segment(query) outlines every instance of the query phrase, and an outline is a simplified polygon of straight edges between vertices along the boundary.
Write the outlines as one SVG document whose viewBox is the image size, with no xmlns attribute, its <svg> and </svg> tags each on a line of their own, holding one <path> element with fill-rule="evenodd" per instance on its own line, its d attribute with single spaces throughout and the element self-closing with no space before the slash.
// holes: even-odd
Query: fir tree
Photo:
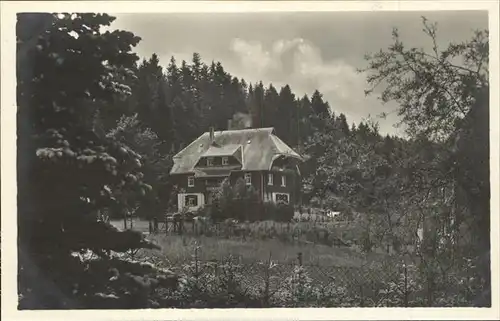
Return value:
<svg viewBox="0 0 500 321">
<path fill-rule="evenodd" d="M 103 306 L 130 307 L 130 300 L 134 300 L 134 306 L 150 307 L 152 297 L 142 295 L 141 284 L 161 273 L 154 269 L 147 271 L 134 263 L 117 258 L 114 254 L 140 248 L 155 248 L 141 234 L 130 231 L 120 231 L 98 218 L 101 210 L 118 211 L 125 215 L 133 203 L 140 200 L 152 188 L 142 182 L 141 159 L 139 155 L 123 143 L 101 135 L 95 128 L 97 110 L 106 102 L 111 102 L 116 95 L 130 94 L 130 88 L 114 77 L 116 69 L 131 70 L 138 57 L 130 51 L 140 39 L 127 31 L 100 32 L 102 26 L 108 25 L 115 19 L 105 14 L 19 14 L 17 26 L 18 46 L 17 90 L 18 94 L 18 211 L 20 308 L 94 308 Z M 98 258 L 90 261 L 81 255 L 89 251 Z"/>
</svg>

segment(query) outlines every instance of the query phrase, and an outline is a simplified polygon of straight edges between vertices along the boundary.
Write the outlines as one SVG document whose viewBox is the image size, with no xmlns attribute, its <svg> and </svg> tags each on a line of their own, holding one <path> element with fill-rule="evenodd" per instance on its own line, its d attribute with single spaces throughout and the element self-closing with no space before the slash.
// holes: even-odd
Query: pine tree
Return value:
<svg viewBox="0 0 500 321">
<path fill-rule="evenodd" d="M 279 103 L 277 108 L 278 112 L 279 118 L 276 119 L 276 130 L 279 137 L 283 139 L 287 144 L 294 145 L 296 144 L 296 139 L 293 133 L 295 126 L 296 104 L 295 97 L 288 85 L 282 87 L 279 94 Z"/>
<path fill-rule="evenodd" d="M 336 118 L 336 125 L 344 135 L 349 135 L 350 133 L 349 127 L 347 123 L 346 117 L 343 113 L 339 113 L 341 114 Z"/>
<path fill-rule="evenodd" d="M 307 142 L 308 138 L 312 136 L 314 131 L 312 126 L 311 119 L 313 115 L 313 110 L 308 96 L 304 95 L 300 100 L 298 104 L 299 115 L 299 119 L 298 126 L 297 130 L 301 145 Z"/>
<path fill-rule="evenodd" d="M 311 101 L 311 105 L 313 110 L 318 117 L 323 119 L 331 117 L 330 116 L 330 111 L 326 102 L 324 102 L 322 94 L 317 90 L 315 90 L 312 96 Z"/>
<path fill-rule="evenodd" d="M 103 221 L 98 220 L 99 212 L 105 210 L 127 212 L 131 204 L 140 200 L 152 188 L 141 181 L 141 161 L 139 155 L 123 143 L 103 136 L 95 130 L 96 114 L 104 102 L 111 102 L 116 95 L 129 94 L 131 89 L 114 76 L 117 69 L 131 70 L 138 57 L 130 51 L 140 39 L 127 31 L 100 32 L 102 26 L 107 26 L 115 19 L 105 14 L 90 14 L 19 14 L 17 26 L 18 46 L 17 90 L 18 108 L 18 199 L 19 279 L 20 308 L 63 308 L 130 307 L 131 299 L 135 306 L 149 307 L 154 297 L 143 296 L 136 286 L 152 277 L 157 278 L 161 273 L 155 269 L 146 271 L 138 265 L 116 257 L 113 253 L 127 251 L 131 249 L 156 247 L 134 231 L 120 231 Z M 98 259 L 90 260 L 81 255 L 90 250 Z"/>
<path fill-rule="evenodd" d="M 255 84 L 250 94 L 249 91 L 249 95 L 248 104 L 249 102 L 248 108 L 250 111 L 252 119 L 252 128 L 259 128 L 263 127 L 264 123 L 264 115 L 263 111 L 264 107 L 264 87 L 262 82 L 257 83 L 259 84 Z"/>
<path fill-rule="evenodd" d="M 172 56 L 166 70 L 166 79 L 167 83 L 166 88 L 166 103 L 167 109 L 171 116 L 171 135 L 169 135 L 170 139 L 171 150 L 177 150 L 182 142 L 181 136 L 180 135 L 182 126 L 183 114 L 184 111 L 180 102 L 182 94 L 182 87 L 180 71 L 177 66 L 175 58 Z"/>
<path fill-rule="evenodd" d="M 264 97 L 263 120 L 263 127 L 273 127 L 279 117 L 278 111 L 279 101 L 279 95 L 275 87 L 271 83 L 265 91 Z"/>
</svg>

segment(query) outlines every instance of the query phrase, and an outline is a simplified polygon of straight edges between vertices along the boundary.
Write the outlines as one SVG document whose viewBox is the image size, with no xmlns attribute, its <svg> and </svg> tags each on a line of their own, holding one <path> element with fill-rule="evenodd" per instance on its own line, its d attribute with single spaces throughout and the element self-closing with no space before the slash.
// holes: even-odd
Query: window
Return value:
<svg viewBox="0 0 500 321">
<path fill-rule="evenodd" d="M 198 205 L 198 199 L 197 195 L 186 195 L 185 198 L 185 202 L 186 206 L 193 207 Z"/>
<path fill-rule="evenodd" d="M 269 173 L 268 176 L 268 185 L 273 185 L 273 180 L 274 176 L 273 173 Z"/>
<path fill-rule="evenodd" d="M 251 185 L 251 173 L 245 173 L 245 177 L 244 175 L 246 185 Z"/>
<path fill-rule="evenodd" d="M 281 185 L 282 187 L 286 187 L 286 177 L 287 176 L 283 175 L 281 177 Z"/>
<path fill-rule="evenodd" d="M 207 160 L 207 166 L 209 167 L 213 166 L 213 157 L 208 157 Z"/>
<path fill-rule="evenodd" d="M 275 197 L 277 203 L 283 203 L 288 204 L 289 202 L 289 195 L 284 193 L 277 193 Z"/>
<path fill-rule="evenodd" d="M 195 183 L 194 178 L 194 176 L 190 176 L 189 178 L 188 176 L 188 187 L 194 187 Z"/>
<path fill-rule="evenodd" d="M 229 163 L 228 157 L 223 157 L 222 160 L 222 165 L 228 165 Z"/>
</svg>

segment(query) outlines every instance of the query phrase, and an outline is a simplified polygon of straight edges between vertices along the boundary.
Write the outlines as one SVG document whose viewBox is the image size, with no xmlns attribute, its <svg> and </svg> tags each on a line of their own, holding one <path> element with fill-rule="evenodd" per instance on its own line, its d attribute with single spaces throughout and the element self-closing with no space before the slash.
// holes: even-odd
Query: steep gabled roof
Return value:
<svg viewBox="0 0 500 321">
<path fill-rule="evenodd" d="M 242 156 L 242 166 L 241 170 L 253 171 L 262 170 L 269 170 L 274 160 L 280 156 L 297 158 L 302 161 L 302 157 L 298 154 L 275 135 L 273 128 L 258 128 L 252 129 L 218 131 L 214 133 L 214 144 L 211 144 L 209 131 L 204 133 L 189 145 L 174 156 L 174 164 L 170 174 L 195 173 L 194 167 L 201 157 L 227 154 L 231 152 L 236 152 L 241 146 Z"/>
</svg>

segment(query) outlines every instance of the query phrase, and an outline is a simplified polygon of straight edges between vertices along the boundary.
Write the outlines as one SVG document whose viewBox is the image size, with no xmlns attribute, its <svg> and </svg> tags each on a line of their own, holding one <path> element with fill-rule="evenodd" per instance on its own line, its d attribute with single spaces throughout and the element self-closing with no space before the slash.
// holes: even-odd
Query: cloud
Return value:
<svg viewBox="0 0 500 321">
<path fill-rule="evenodd" d="M 294 55 L 295 60 L 294 69 L 292 75 L 292 79 L 299 81 L 305 84 L 314 84 L 314 87 L 325 94 L 335 95 L 335 98 L 341 100 L 358 100 L 364 89 L 364 83 L 365 75 L 357 73 L 356 69 L 344 61 L 339 59 L 328 61 L 323 61 L 319 48 L 307 43 L 302 43 L 298 48 Z"/>
<path fill-rule="evenodd" d="M 265 74 L 270 72 L 273 68 L 273 61 L 277 62 L 276 61 L 276 57 L 273 56 L 271 52 L 265 50 L 260 42 L 248 42 L 238 38 L 237 38 L 232 41 L 231 46 L 231 50 L 236 53 L 238 57 L 242 67 L 245 72 L 250 72 L 259 74 Z"/>
<path fill-rule="evenodd" d="M 135 50 L 143 58 L 149 58 L 153 52 L 158 55 L 163 66 L 167 65 L 170 58 L 173 54 L 178 62 L 184 59 L 190 62 L 193 52 L 199 52 L 204 62 L 220 61 L 226 70 L 234 76 L 253 82 L 261 81 L 265 84 L 273 83 L 277 88 L 288 83 L 297 95 L 310 94 L 317 88 L 322 92 L 335 111 L 344 112 L 348 117 L 349 122 L 356 122 L 368 116 L 395 109 L 396 105 L 383 106 L 373 97 L 364 98 L 365 76 L 356 72 L 355 68 L 366 66 L 364 54 L 386 48 L 391 44 L 391 32 L 393 27 L 398 27 L 405 44 L 431 50 L 432 43 L 422 31 L 421 15 L 439 23 L 438 45 L 444 48 L 450 41 L 461 42 L 472 35 L 472 30 L 488 28 L 487 11 L 383 12 L 338 12 L 258 13 L 200 13 L 114 14 L 118 18 L 111 27 L 131 31 L 143 39 Z M 398 120 L 393 116 L 388 120 L 380 121 L 382 132 L 396 132 L 391 126 Z"/>
<path fill-rule="evenodd" d="M 276 86 L 289 84 L 296 95 L 301 96 L 305 94 L 311 95 L 316 88 L 322 93 L 334 112 L 346 114 L 349 122 L 360 122 L 370 114 L 374 116 L 389 110 L 389 106 L 384 106 L 374 97 L 365 97 L 364 92 L 366 88 L 366 74 L 356 72 L 356 68 L 342 59 L 325 60 L 320 49 L 312 43 L 302 38 L 284 39 L 277 40 L 266 46 L 260 41 L 247 41 L 240 38 L 236 38 L 231 42 L 230 49 L 235 56 L 236 64 L 233 64 L 231 72 L 252 82 L 263 81 L 266 85 L 272 83 Z M 396 131 L 391 127 L 397 120 L 393 115 L 387 119 L 379 121 L 383 133 Z"/>
</svg>

